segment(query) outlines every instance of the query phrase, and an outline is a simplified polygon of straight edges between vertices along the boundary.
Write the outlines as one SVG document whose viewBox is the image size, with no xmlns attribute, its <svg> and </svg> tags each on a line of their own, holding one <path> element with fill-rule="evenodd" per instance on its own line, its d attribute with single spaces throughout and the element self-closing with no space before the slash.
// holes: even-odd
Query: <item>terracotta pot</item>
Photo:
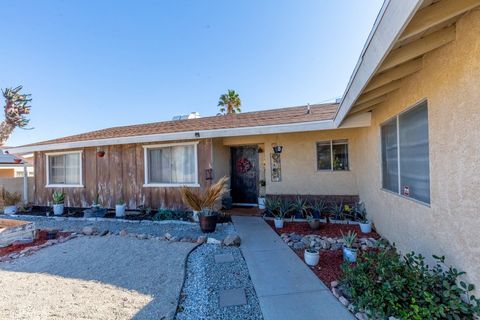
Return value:
<svg viewBox="0 0 480 320">
<path fill-rule="evenodd" d="M 105 153 L 105 151 L 97 151 L 97 157 L 102 158 L 104 157 Z"/>
<path fill-rule="evenodd" d="M 316 220 L 309 220 L 308 223 L 311 230 L 315 230 L 319 229 L 321 225 L 320 221 L 315 219 Z"/>
<path fill-rule="evenodd" d="M 217 222 L 217 215 L 207 216 L 200 215 L 199 218 L 200 227 L 203 233 L 211 233 L 215 231 Z"/>
</svg>

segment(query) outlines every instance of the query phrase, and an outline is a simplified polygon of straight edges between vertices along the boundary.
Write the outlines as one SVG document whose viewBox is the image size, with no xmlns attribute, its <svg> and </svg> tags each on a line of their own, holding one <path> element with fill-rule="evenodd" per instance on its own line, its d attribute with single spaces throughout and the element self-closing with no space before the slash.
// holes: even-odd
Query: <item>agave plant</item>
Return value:
<svg viewBox="0 0 480 320">
<path fill-rule="evenodd" d="M 309 206 L 307 200 L 302 198 L 299 196 L 297 196 L 291 205 L 292 208 L 295 212 L 297 214 L 301 217 L 307 218 L 309 213 Z"/>
<path fill-rule="evenodd" d="M 267 213 L 274 215 L 275 213 L 278 209 L 281 203 L 281 201 L 279 197 L 274 196 L 270 196 L 265 199 L 265 205 Z"/>
<path fill-rule="evenodd" d="M 346 247 L 348 248 L 352 248 L 357 238 L 357 235 L 355 231 L 349 230 L 345 235 L 341 230 L 342 237 Z"/>
<path fill-rule="evenodd" d="M 328 207 L 326 202 L 322 200 L 315 200 L 310 206 L 313 212 L 319 213 L 318 214 L 319 218 L 322 218 L 322 216 L 325 212 L 327 208 Z"/>
<path fill-rule="evenodd" d="M 345 208 L 342 201 L 338 204 L 334 202 L 331 206 L 332 213 L 335 219 L 338 220 L 344 220 L 345 218 Z"/>
<path fill-rule="evenodd" d="M 55 204 L 63 204 L 65 199 L 65 194 L 63 192 L 59 191 L 55 191 L 52 196 L 54 205 Z"/>
<path fill-rule="evenodd" d="M 292 211 L 292 205 L 290 201 L 286 200 L 282 201 L 280 201 L 277 210 L 273 214 L 276 219 L 284 219 L 286 215 Z"/>
<path fill-rule="evenodd" d="M 228 178 L 224 177 L 214 184 L 210 186 L 202 193 L 197 189 L 199 188 L 182 187 L 180 191 L 183 199 L 184 203 L 189 206 L 192 210 L 200 212 L 201 215 L 206 216 L 212 216 L 217 214 L 214 211 L 214 207 L 217 202 L 221 199 L 224 194 L 228 192 L 227 184 Z"/>
</svg>

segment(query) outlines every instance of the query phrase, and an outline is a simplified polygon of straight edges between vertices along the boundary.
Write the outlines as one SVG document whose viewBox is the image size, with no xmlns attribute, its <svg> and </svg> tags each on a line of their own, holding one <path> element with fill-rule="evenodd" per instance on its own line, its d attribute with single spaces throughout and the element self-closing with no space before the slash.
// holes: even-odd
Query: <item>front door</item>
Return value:
<svg viewBox="0 0 480 320">
<path fill-rule="evenodd" d="M 258 189 L 258 146 L 242 146 L 240 147 L 231 147 L 231 154 L 232 171 L 231 178 L 231 190 L 232 200 L 234 204 L 257 204 Z"/>
</svg>

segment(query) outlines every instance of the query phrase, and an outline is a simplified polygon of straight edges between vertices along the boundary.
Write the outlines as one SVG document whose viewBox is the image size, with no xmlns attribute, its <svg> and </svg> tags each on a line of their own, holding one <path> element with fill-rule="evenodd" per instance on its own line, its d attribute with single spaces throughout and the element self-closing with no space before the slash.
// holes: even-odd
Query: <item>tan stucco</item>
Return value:
<svg viewBox="0 0 480 320">
<path fill-rule="evenodd" d="M 358 193 L 354 172 L 356 168 L 356 160 L 354 156 L 350 156 L 349 160 L 350 166 L 350 171 L 317 171 L 316 164 L 316 142 L 321 141 L 330 140 L 345 139 L 349 140 L 349 150 L 351 147 L 352 139 L 355 133 L 355 129 L 341 129 L 339 130 L 333 130 L 313 132 L 284 134 L 243 137 L 235 137 L 223 139 L 223 144 L 229 146 L 259 144 L 264 146 L 264 150 L 263 154 L 265 167 L 266 194 L 338 195 L 357 195 Z M 273 151 L 272 144 L 283 145 L 283 151 L 281 155 L 282 179 L 280 182 L 272 182 L 270 168 L 270 155 Z"/>
<path fill-rule="evenodd" d="M 360 198 L 366 202 L 368 212 L 380 233 L 393 242 L 404 252 L 413 250 L 429 257 L 433 254 L 446 255 L 448 264 L 454 265 L 467 272 L 467 279 L 480 286 L 480 221 L 478 199 L 480 195 L 480 127 L 480 11 L 476 10 L 460 19 L 457 24 L 457 40 L 428 54 L 423 59 L 423 70 L 402 81 L 402 87 L 385 102 L 372 112 L 372 126 L 368 128 L 358 129 L 358 134 L 354 140 L 352 152 L 357 160 L 355 170 Z M 380 137 L 380 129 L 379 124 L 422 100 L 428 98 L 431 201 L 430 207 L 381 190 Z"/>
</svg>

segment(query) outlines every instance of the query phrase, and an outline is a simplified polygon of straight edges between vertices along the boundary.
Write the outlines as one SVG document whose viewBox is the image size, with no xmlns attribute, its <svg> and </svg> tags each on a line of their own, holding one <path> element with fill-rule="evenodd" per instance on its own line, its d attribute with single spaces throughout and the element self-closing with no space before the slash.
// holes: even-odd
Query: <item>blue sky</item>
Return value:
<svg viewBox="0 0 480 320">
<path fill-rule="evenodd" d="M 234 89 L 240 94 L 244 112 L 248 111 L 329 101 L 342 95 L 366 39 L 381 6 L 382 0 L 359 1 L 282 0 L 202 1 L 197 0 L 145 1 L 88 1 L 84 0 L 66 1 L 19 0 L 2 2 L 0 54 L 0 88 L 24 85 L 24 92 L 32 94 L 31 130 L 16 130 L 6 144 L 13 146 L 114 126 L 169 120 L 174 115 L 198 111 L 204 116 L 217 114 L 218 97 L 228 89 Z"/>
</svg>

